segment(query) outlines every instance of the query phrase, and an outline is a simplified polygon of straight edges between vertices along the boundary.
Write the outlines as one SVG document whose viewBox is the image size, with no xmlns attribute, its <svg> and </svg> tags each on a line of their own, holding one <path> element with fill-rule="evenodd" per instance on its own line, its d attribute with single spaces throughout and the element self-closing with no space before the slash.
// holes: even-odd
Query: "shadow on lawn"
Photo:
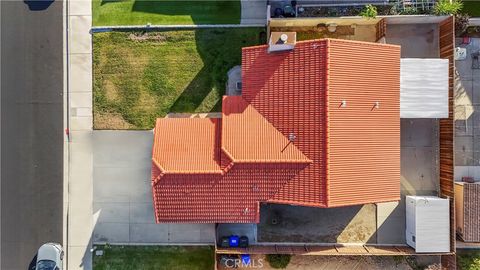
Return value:
<svg viewBox="0 0 480 270">
<path fill-rule="evenodd" d="M 213 94 L 218 97 L 216 104 L 206 104 L 211 108 L 209 112 L 216 112 L 221 111 L 222 97 L 225 93 L 227 77 L 227 72 L 233 67 L 241 64 L 241 48 L 265 43 L 265 33 L 256 29 L 252 29 L 252 31 L 243 31 L 237 35 L 232 35 L 228 39 L 228 33 L 231 33 L 232 29 L 222 29 L 200 29 L 195 31 L 195 35 L 197 51 L 202 59 L 204 65 L 203 67 L 176 100 L 169 110 L 172 112 L 196 111 L 208 96 Z M 216 93 L 211 93 L 211 91 L 216 91 Z"/>
<path fill-rule="evenodd" d="M 102 0 L 100 4 L 102 6 L 106 4 L 113 3 L 121 2 L 124 0 Z"/>
<path fill-rule="evenodd" d="M 193 24 L 201 24 L 216 23 L 218 24 L 239 23 L 240 21 L 241 6 L 240 1 L 207 1 L 176 1 L 154 0 L 136 0 L 132 7 L 132 12 L 137 12 L 157 14 L 172 16 L 183 16 L 188 15 L 192 20 Z M 111 0 L 102 0 L 105 1 L 113 1 Z"/>
</svg>

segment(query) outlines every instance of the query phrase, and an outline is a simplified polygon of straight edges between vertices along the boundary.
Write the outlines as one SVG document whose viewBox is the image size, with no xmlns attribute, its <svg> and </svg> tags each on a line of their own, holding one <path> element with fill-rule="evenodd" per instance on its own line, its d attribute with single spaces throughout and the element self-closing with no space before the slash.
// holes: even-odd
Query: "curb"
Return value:
<svg viewBox="0 0 480 270">
<path fill-rule="evenodd" d="M 182 30 L 197 29 L 225 28 L 245 28 L 262 27 L 266 27 L 266 24 L 206 24 L 202 25 L 137 25 L 115 26 L 98 26 L 92 27 L 91 32 L 96 33 L 116 31 L 127 30 L 174 30 L 178 29 Z"/>
</svg>

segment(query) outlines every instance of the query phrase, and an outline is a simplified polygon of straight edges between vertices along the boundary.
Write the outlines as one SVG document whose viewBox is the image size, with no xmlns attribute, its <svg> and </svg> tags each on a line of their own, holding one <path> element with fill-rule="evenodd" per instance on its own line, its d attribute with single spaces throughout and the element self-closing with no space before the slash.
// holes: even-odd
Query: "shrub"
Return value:
<svg viewBox="0 0 480 270">
<path fill-rule="evenodd" d="M 291 255 L 285 254 L 268 254 L 266 257 L 266 259 L 269 263 L 272 268 L 278 269 L 282 269 L 287 267 L 291 259 Z"/>
<path fill-rule="evenodd" d="M 439 0 L 435 5 L 433 9 L 434 14 L 437 15 L 444 15 L 457 14 L 463 7 L 463 2 L 460 0 Z"/>
<path fill-rule="evenodd" d="M 467 29 L 469 25 L 469 20 L 470 18 L 468 14 L 457 14 L 455 18 L 455 32 L 456 36 L 460 36 L 467 31 Z"/>
<path fill-rule="evenodd" d="M 461 270 L 480 270 L 480 253 L 477 251 L 463 251 L 458 253 L 457 254 L 457 268 Z"/>
<path fill-rule="evenodd" d="M 370 4 L 368 6 L 367 4 L 361 12 L 360 11 L 360 16 L 361 16 L 365 18 L 375 18 L 377 15 L 377 8 L 374 6 Z"/>
</svg>

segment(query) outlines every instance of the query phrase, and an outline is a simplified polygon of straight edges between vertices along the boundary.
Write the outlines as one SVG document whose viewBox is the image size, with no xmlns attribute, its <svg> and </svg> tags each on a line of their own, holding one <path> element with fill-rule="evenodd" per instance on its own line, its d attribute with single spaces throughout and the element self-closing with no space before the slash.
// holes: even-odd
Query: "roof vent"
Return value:
<svg viewBox="0 0 480 270">
<path fill-rule="evenodd" d="M 296 41 L 296 32 L 272 32 L 270 36 L 269 43 L 268 52 L 283 51 L 285 51 L 294 49 Z"/>
<path fill-rule="evenodd" d="M 291 142 L 295 141 L 296 137 L 297 136 L 293 133 L 290 133 L 288 139 L 289 137 L 289 141 Z"/>
<path fill-rule="evenodd" d="M 328 31 L 332 33 L 336 32 L 337 28 L 337 24 L 335 23 L 330 23 L 326 25 L 328 26 L 327 27 Z"/>
</svg>

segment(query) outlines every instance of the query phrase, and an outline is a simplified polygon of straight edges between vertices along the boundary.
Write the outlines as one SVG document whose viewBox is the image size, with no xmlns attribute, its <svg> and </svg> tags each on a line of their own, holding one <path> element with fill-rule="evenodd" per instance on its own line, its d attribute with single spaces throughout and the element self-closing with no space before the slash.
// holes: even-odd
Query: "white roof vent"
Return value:
<svg viewBox="0 0 480 270">
<path fill-rule="evenodd" d="M 294 49 L 296 41 L 296 32 L 272 32 L 270 36 L 269 43 L 268 52 L 285 51 Z"/>
</svg>

